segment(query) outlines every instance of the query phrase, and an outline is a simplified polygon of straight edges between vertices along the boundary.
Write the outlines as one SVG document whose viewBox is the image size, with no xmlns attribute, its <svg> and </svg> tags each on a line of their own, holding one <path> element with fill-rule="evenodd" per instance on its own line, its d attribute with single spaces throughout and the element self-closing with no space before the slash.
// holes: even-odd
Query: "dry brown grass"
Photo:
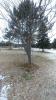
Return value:
<svg viewBox="0 0 56 100">
<path fill-rule="evenodd" d="M 32 55 L 32 64 L 30 65 L 26 62 L 28 62 L 27 56 L 23 50 L 5 50 L 1 49 L 0 52 L 0 72 L 1 70 L 10 69 L 10 71 L 12 67 L 13 68 L 19 67 L 24 69 L 28 71 L 30 70 L 34 71 L 32 70 L 36 70 L 36 67 L 38 69 L 40 67 L 44 66 L 45 68 L 46 64 L 49 65 L 47 64 L 52 63 L 46 59 L 48 58 L 42 57 L 40 54 L 39 56 L 37 52 L 37 55 Z"/>
<path fill-rule="evenodd" d="M 28 71 L 31 70 L 33 71 L 35 68 L 39 68 L 39 66 L 33 62 L 32 64 L 28 64 L 27 62 L 28 62 L 27 56 L 24 52 L 23 54 L 19 52 L 21 51 L 18 50 L 1 50 L 0 55 L 0 71 L 3 70 L 9 69 L 10 70 L 13 68 L 19 67 L 23 68 L 23 69 Z"/>
</svg>

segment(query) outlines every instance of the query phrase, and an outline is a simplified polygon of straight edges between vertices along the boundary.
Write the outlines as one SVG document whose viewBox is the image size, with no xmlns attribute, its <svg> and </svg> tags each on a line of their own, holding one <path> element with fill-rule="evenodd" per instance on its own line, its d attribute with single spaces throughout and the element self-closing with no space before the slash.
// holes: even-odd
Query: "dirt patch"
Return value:
<svg viewBox="0 0 56 100">
<path fill-rule="evenodd" d="M 35 69 L 39 69 L 40 66 L 36 64 L 32 63 L 33 64 L 26 63 L 25 63 L 21 64 L 21 65 L 24 70 L 28 72 L 33 72 L 37 70 Z"/>
</svg>

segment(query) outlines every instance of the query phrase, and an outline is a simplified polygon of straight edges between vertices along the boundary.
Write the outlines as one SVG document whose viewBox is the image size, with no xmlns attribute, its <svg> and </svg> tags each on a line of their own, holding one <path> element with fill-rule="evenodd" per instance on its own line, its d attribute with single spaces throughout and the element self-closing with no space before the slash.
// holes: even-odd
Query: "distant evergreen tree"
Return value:
<svg viewBox="0 0 56 100">
<path fill-rule="evenodd" d="M 50 43 L 47 32 L 48 28 L 45 24 L 44 22 L 41 22 L 39 29 L 38 38 L 38 47 L 42 49 L 43 52 L 45 50 L 43 49 L 49 48 L 50 44 Z"/>
<path fill-rule="evenodd" d="M 54 41 L 52 43 L 52 48 L 56 49 L 56 39 L 54 39 Z"/>
</svg>

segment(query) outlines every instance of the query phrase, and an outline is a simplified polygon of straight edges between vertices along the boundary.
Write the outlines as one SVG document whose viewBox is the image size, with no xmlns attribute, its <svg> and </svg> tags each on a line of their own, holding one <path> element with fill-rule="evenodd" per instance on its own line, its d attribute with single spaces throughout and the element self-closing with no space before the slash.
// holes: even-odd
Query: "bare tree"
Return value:
<svg viewBox="0 0 56 100">
<path fill-rule="evenodd" d="M 5 15 L 0 11 L 3 18 L 8 22 L 9 28 L 11 32 L 13 35 L 13 36 L 17 35 L 18 37 L 18 33 L 21 37 L 21 40 L 24 48 L 27 54 L 28 58 L 28 61 L 30 65 L 31 63 L 31 49 L 32 37 L 34 33 L 39 31 L 39 28 L 41 24 L 41 21 L 45 23 L 46 23 L 46 24 L 49 28 L 47 31 L 51 29 L 54 23 L 53 18 L 55 18 L 56 16 L 55 17 L 55 12 L 54 8 L 55 10 L 55 5 L 51 7 L 52 6 L 48 6 L 51 5 L 52 2 L 49 0 L 39 0 L 38 5 L 34 4 L 34 2 L 30 0 L 23 0 L 23 1 L 21 0 L 21 1 L 17 7 L 12 1 L 12 6 L 13 4 L 12 8 L 11 5 L 9 8 L 8 3 L 5 3 L 5 1 L 2 5 L 1 3 L 0 6 L 2 6 L 5 11 L 7 12 L 7 16 L 3 16 Z M 53 13 L 53 17 L 49 20 L 48 19 L 48 15 L 49 17 L 50 13 Z M 47 22 L 45 22 L 45 20 L 47 17 Z"/>
</svg>

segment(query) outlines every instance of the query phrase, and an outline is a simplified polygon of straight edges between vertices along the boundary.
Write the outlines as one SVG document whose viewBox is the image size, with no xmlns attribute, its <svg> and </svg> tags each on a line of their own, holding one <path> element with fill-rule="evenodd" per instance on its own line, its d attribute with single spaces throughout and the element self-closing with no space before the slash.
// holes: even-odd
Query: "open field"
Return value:
<svg viewBox="0 0 56 100">
<path fill-rule="evenodd" d="M 38 66 L 34 66 L 32 70 L 30 69 L 29 73 L 24 67 L 21 66 L 25 63 L 27 63 L 27 56 L 25 52 L 23 52 L 25 51 L 21 49 L 17 50 L 19 49 L 8 50 L 4 49 L 0 49 L 0 100 L 56 100 L 56 54 L 52 52 L 49 53 L 45 52 L 47 53 L 38 52 L 34 50 L 32 50 L 32 63 L 36 64 Z"/>
</svg>

